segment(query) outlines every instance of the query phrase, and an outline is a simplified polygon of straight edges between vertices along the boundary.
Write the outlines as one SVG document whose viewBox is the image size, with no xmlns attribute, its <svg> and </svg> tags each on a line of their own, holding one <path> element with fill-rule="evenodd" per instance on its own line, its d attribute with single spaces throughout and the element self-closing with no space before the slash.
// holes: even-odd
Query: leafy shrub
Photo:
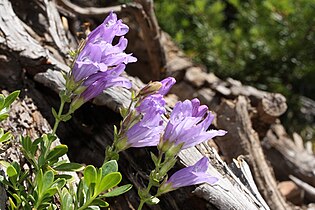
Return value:
<svg viewBox="0 0 315 210">
<path fill-rule="evenodd" d="M 299 110 L 299 94 L 315 99 L 314 91 L 315 69 L 315 2 L 311 0 L 302 0 L 298 1 L 290 0 L 279 1 L 273 0 L 184 0 L 176 0 L 172 1 L 162 0 L 156 0 L 155 5 L 157 14 L 161 27 L 173 36 L 178 44 L 196 61 L 206 65 L 208 69 L 223 78 L 230 77 L 240 80 L 246 84 L 253 85 L 261 89 L 284 94 L 288 99 L 290 109 L 287 113 L 286 120 L 293 126 L 299 125 L 301 116 L 296 115 Z"/>
</svg>

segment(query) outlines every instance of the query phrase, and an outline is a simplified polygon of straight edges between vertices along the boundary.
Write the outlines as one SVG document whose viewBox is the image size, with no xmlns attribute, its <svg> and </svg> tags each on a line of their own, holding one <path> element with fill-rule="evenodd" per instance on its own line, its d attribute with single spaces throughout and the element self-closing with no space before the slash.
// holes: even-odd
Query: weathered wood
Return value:
<svg viewBox="0 0 315 210">
<path fill-rule="evenodd" d="M 244 155 L 249 163 L 253 172 L 258 188 L 268 203 L 271 209 L 281 209 L 285 210 L 290 209 L 281 195 L 277 188 L 275 177 L 273 176 L 272 169 L 268 165 L 263 153 L 257 133 L 253 130 L 248 111 L 249 103 L 244 96 L 239 96 L 235 102 L 225 100 L 220 106 L 217 111 L 218 117 L 217 123 L 218 127 L 228 130 L 228 134 L 216 140 L 216 142 L 224 156 L 229 162 L 240 155 Z"/>
<path fill-rule="evenodd" d="M 69 11 L 74 14 L 83 17 L 95 17 L 100 18 L 102 19 L 112 11 L 116 12 L 120 12 L 122 10 L 122 6 L 121 5 L 110 7 L 103 8 L 95 7 L 86 7 L 84 8 L 77 5 L 67 0 L 57 0 L 57 4 L 62 7 L 66 10 Z"/>
<path fill-rule="evenodd" d="M 304 190 L 306 195 L 305 195 L 308 200 L 312 202 L 315 202 L 315 187 L 312 186 L 295 177 L 291 175 L 289 175 L 289 178 L 295 182 L 298 186 Z"/>
<path fill-rule="evenodd" d="M 297 146 L 295 144 L 286 132 L 284 128 L 281 124 L 277 123 L 272 125 L 270 130 L 268 131 L 263 144 L 266 154 L 275 170 L 276 175 L 280 178 L 283 179 L 287 178 L 289 174 L 290 174 L 298 178 L 314 187 L 315 185 L 315 158 L 314 154 L 310 154 L 307 150 Z"/>
</svg>

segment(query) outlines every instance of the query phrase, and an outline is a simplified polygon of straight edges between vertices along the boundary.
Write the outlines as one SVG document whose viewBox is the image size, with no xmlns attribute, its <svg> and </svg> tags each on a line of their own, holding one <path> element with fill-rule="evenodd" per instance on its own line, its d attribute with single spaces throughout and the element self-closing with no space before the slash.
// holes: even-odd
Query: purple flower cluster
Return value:
<svg viewBox="0 0 315 210">
<path fill-rule="evenodd" d="M 161 115 L 165 114 L 165 102 L 163 97 L 175 83 L 175 78 L 170 77 L 161 81 L 161 85 L 155 93 L 145 97 L 136 108 L 136 111 L 144 117 L 127 130 L 124 144 L 129 146 L 123 148 L 133 147 L 158 146 L 159 150 L 166 155 L 166 159 L 170 163 L 162 163 L 161 173 L 167 173 L 176 157 L 179 151 L 196 145 L 217 136 L 223 136 L 227 132 L 223 130 L 208 130 L 215 116 L 209 111 L 207 106 L 201 105 L 199 99 L 187 100 L 176 104 L 167 123 L 162 122 Z M 200 160 L 194 165 L 180 170 L 172 175 L 168 181 L 164 181 L 159 188 L 158 193 L 162 194 L 176 189 L 182 187 L 206 182 L 211 184 L 215 183 L 218 179 L 206 173 L 209 163 L 206 157 Z M 150 87 L 148 86 L 143 93 L 150 92 Z M 151 85 L 154 87 L 159 85 Z"/>
<path fill-rule="evenodd" d="M 140 105 L 135 108 L 138 114 L 142 115 L 142 119 L 128 130 L 126 133 L 128 147 L 136 147 L 155 146 L 159 143 L 162 131 L 164 130 L 163 122 L 161 117 L 166 111 L 164 107 L 166 103 L 164 99 L 164 95 L 167 94 L 170 89 L 176 82 L 174 78 L 169 77 L 161 81 L 162 87 L 154 94 L 150 95 L 146 97 L 141 101 Z"/>
<path fill-rule="evenodd" d="M 130 54 L 127 54 L 123 51 L 127 48 L 128 40 L 123 37 L 129 30 L 128 26 L 122 23 L 122 20 L 118 20 L 115 13 L 111 12 L 101 25 L 99 26 L 88 35 L 85 45 L 77 57 L 71 72 L 69 88 L 71 92 L 74 89 L 80 90 L 80 94 L 71 105 L 76 109 L 84 103 L 100 94 L 104 89 L 115 86 L 120 86 L 130 88 L 131 86 L 130 81 L 125 78 L 120 76 L 128 63 L 136 62 L 138 60 Z M 117 36 L 121 36 L 117 44 L 113 46 L 113 39 Z"/>
<path fill-rule="evenodd" d="M 167 124 L 163 124 L 161 117 L 165 112 L 165 101 L 163 97 L 176 82 L 174 78 L 169 77 L 161 81 L 162 85 L 156 93 L 148 96 L 143 99 L 138 107 L 136 107 L 136 111 L 143 116 L 141 120 L 132 127 L 127 130 L 127 144 L 131 147 L 155 146 L 160 143 L 159 147 L 164 148 L 165 152 L 172 151 L 173 148 L 179 146 L 179 150 L 175 152 L 174 156 L 181 149 L 185 149 L 196 145 L 217 136 L 222 136 L 226 134 L 226 131 L 222 130 L 211 130 L 207 131 L 215 116 L 209 111 L 207 106 L 201 105 L 198 99 L 186 100 L 183 102 L 178 102 L 175 106 L 172 112 L 169 120 Z M 162 143 L 160 141 L 162 135 Z"/>
<path fill-rule="evenodd" d="M 213 184 L 218 181 L 218 178 L 211 176 L 208 174 L 206 172 L 208 168 L 209 164 L 208 157 L 204 157 L 198 161 L 195 165 L 184 168 L 176 172 L 165 182 L 160 186 L 159 191 L 162 194 L 176 189 L 181 187 L 193 185 L 198 184 L 205 183 Z"/>
</svg>

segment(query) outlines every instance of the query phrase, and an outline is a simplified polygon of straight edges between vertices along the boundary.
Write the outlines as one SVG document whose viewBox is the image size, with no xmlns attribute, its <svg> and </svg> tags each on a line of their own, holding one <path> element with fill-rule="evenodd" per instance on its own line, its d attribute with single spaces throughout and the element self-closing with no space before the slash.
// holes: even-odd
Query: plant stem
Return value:
<svg viewBox="0 0 315 210">
<path fill-rule="evenodd" d="M 146 201 L 147 200 L 141 199 L 140 203 L 137 210 L 142 210 L 142 208 L 143 206 Z"/>
<path fill-rule="evenodd" d="M 65 103 L 65 101 L 61 96 L 61 102 L 57 117 L 56 119 L 55 117 L 55 123 L 54 125 L 52 134 L 55 135 L 57 129 L 60 122 L 60 118 L 62 114 Z"/>
<path fill-rule="evenodd" d="M 93 201 L 97 196 L 93 196 L 89 199 L 91 200 L 87 200 L 89 201 L 87 202 L 77 210 L 83 210 L 87 208 Z"/>
<path fill-rule="evenodd" d="M 159 172 L 162 159 L 163 155 L 162 151 L 159 155 L 157 163 L 155 168 L 153 172 L 153 174 L 154 175 L 150 176 L 149 183 L 145 191 L 146 196 L 144 199 L 141 195 L 140 198 L 140 203 L 138 207 L 138 210 L 141 210 L 144 204 L 145 203 L 151 198 L 150 193 L 150 189 L 152 188 L 154 180 L 153 182 L 152 177 L 154 177 L 154 179 Z"/>
</svg>

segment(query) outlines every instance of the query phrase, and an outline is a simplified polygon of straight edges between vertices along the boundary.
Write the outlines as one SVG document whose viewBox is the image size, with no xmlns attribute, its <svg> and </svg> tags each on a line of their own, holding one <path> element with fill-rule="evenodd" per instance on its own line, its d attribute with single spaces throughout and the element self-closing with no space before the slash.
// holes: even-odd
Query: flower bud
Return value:
<svg viewBox="0 0 315 210">
<path fill-rule="evenodd" d="M 145 96 L 151 95 L 155 93 L 162 87 L 162 83 L 158 81 L 154 81 L 149 83 L 144 87 L 140 90 L 139 95 L 140 96 L 147 97 Z"/>
</svg>

